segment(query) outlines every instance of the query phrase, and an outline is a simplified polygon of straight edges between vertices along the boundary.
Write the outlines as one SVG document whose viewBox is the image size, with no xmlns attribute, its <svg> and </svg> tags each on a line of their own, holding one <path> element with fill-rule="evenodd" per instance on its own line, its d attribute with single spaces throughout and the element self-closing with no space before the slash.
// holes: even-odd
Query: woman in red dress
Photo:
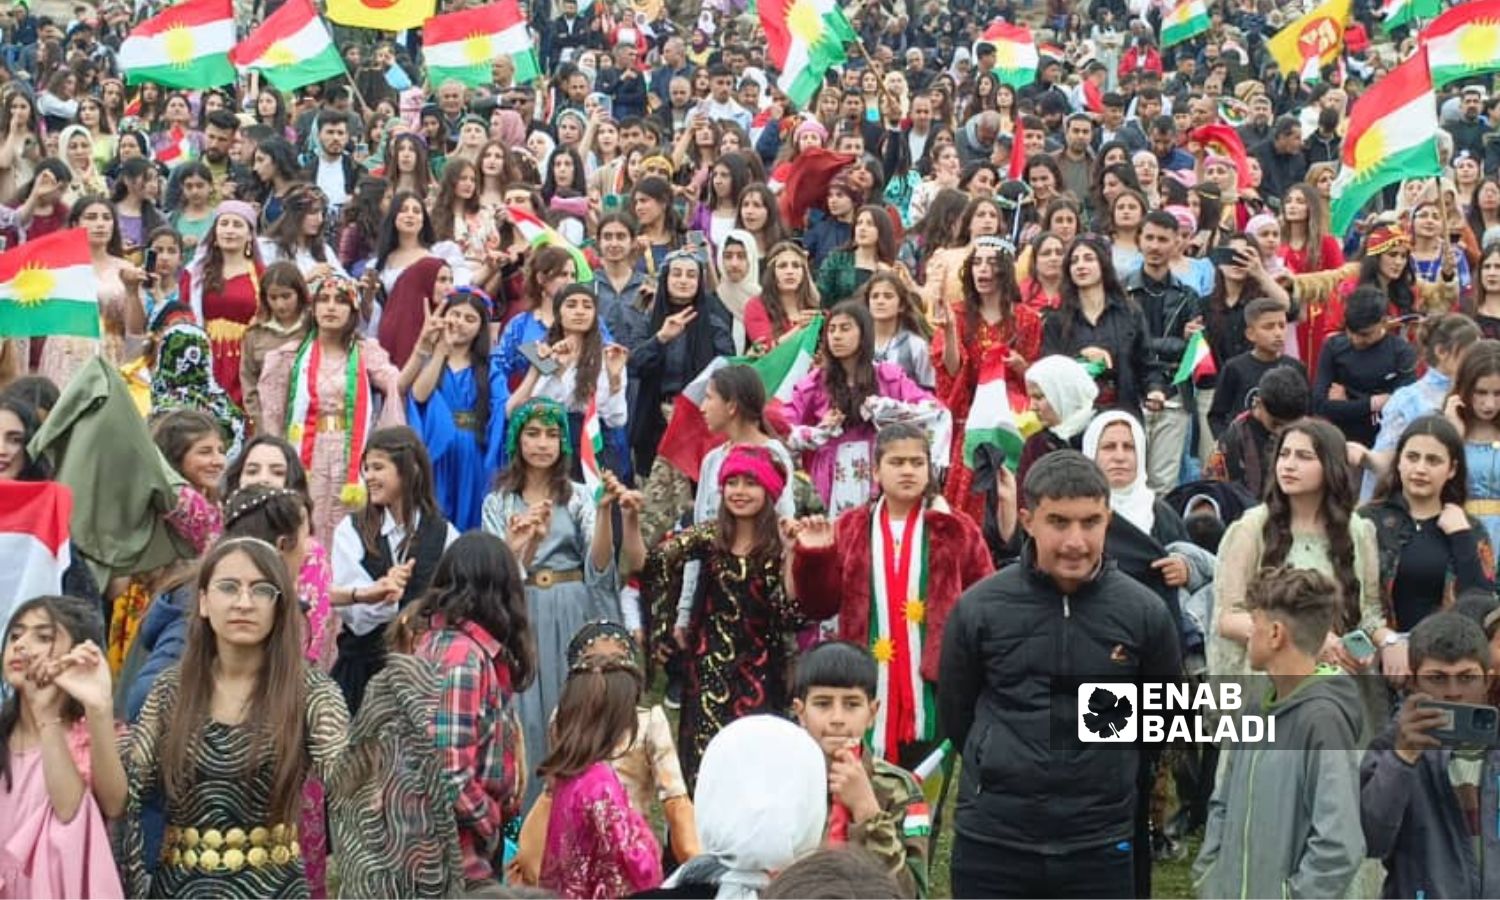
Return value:
<svg viewBox="0 0 1500 900">
<path fill-rule="evenodd" d="M 192 310 L 211 340 L 213 372 L 216 380 L 238 404 L 242 403 L 242 388 L 239 377 L 243 336 L 257 309 L 260 275 L 264 268 L 257 248 L 255 230 L 256 214 L 253 207 L 241 201 L 224 201 L 219 206 L 212 224 L 181 278 L 181 296 L 188 298 Z"/>
<path fill-rule="evenodd" d="M 1013 245 L 999 237 L 977 237 L 961 271 L 963 298 L 949 307 L 940 303 L 935 306 L 934 324 L 938 326 L 933 339 L 931 355 L 937 375 L 937 396 L 947 405 L 953 416 L 952 462 L 943 493 L 953 510 L 967 512 L 976 523 L 983 523 L 984 499 L 969 490 L 974 476 L 964 462 L 964 432 L 983 365 L 991 354 L 999 355 L 1005 370 L 1011 410 L 1024 410 L 1029 406 L 1023 373 L 1040 355 L 1042 336 L 1041 318 L 1035 309 L 1021 303 L 1016 277 Z"/>
</svg>

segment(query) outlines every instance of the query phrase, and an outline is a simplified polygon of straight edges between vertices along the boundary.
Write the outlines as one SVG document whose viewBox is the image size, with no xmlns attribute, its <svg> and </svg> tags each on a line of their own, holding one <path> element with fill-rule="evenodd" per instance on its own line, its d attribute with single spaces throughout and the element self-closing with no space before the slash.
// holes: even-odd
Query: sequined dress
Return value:
<svg viewBox="0 0 1500 900">
<path fill-rule="evenodd" d="M 190 757 L 195 776 L 187 796 L 168 800 L 163 857 L 154 875 L 147 873 L 139 814 L 149 794 L 163 788 L 161 754 L 179 686 L 180 668 L 174 666 L 157 680 L 131 733 L 124 758 L 129 788 L 123 861 L 127 896 L 246 898 L 310 896 L 295 823 L 271 822 L 272 762 L 269 758 L 252 768 L 248 764 L 255 747 L 255 730 L 250 724 L 228 725 L 209 720 L 193 741 Z M 305 669 L 307 701 L 305 746 L 312 773 L 324 781 L 345 747 L 350 720 L 338 687 L 323 673 Z"/>
</svg>

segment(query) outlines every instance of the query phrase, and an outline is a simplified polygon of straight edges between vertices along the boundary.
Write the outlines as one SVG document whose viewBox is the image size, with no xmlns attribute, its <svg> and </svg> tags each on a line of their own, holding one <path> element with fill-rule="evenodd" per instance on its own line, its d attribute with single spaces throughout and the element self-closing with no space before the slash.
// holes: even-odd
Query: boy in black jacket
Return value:
<svg viewBox="0 0 1500 900">
<path fill-rule="evenodd" d="M 1367 285 L 1352 292 L 1346 303 L 1344 332 L 1328 338 L 1319 356 L 1314 389 L 1314 412 L 1341 428 L 1348 440 L 1370 446 L 1378 431 L 1378 414 L 1396 389 L 1416 381 L 1417 351 L 1398 334 L 1390 333 L 1385 322 L 1388 299 L 1379 288 Z"/>
<path fill-rule="evenodd" d="M 1231 422 L 1250 407 L 1250 398 L 1264 374 L 1275 368 L 1288 367 L 1296 369 L 1305 383 L 1307 379 L 1306 368 L 1301 362 L 1284 354 L 1287 326 L 1286 308 L 1274 299 L 1260 298 L 1247 303 L 1244 310 L 1245 334 L 1252 349 L 1227 361 L 1219 375 L 1213 402 L 1207 417 L 1215 438 L 1220 437 Z"/>
</svg>

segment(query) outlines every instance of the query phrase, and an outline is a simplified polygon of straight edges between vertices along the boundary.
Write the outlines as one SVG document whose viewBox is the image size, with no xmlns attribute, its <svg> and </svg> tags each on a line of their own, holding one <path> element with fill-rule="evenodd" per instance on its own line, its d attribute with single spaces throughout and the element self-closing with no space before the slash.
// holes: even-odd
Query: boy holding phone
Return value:
<svg viewBox="0 0 1500 900">
<path fill-rule="evenodd" d="M 1409 646 L 1412 686 L 1398 715 L 1366 751 L 1361 768 L 1361 818 L 1369 855 L 1383 859 L 1387 872 L 1383 895 L 1389 897 L 1500 897 L 1500 823 L 1495 776 L 1500 759 L 1495 746 L 1454 746 L 1448 726 L 1466 711 L 1432 707 L 1431 702 L 1485 705 L 1489 686 L 1490 646 L 1481 627 L 1461 613 L 1447 611 L 1427 616 L 1411 632 Z"/>
<path fill-rule="evenodd" d="M 1359 826 L 1360 806 L 1354 753 L 1363 711 L 1357 683 L 1339 668 L 1318 665 L 1318 657 L 1335 618 L 1338 591 L 1333 581 L 1316 571 L 1283 567 L 1262 573 L 1249 587 L 1246 604 L 1253 618 L 1247 653 L 1252 669 L 1269 674 L 1273 687 L 1258 708 L 1246 712 L 1275 716 L 1275 742 L 1234 745 L 1210 803 L 1204 842 L 1194 868 L 1196 892 L 1202 897 L 1344 897 L 1365 855 Z"/>
</svg>

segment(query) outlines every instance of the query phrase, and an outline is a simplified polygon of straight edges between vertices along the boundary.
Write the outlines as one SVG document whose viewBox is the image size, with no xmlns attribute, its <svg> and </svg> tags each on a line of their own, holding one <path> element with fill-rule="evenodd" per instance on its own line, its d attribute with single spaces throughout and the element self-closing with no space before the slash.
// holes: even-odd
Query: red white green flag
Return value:
<svg viewBox="0 0 1500 900">
<path fill-rule="evenodd" d="M 995 47 L 996 57 L 993 71 L 1001 81 L 1014 87 L 1023 87 L 1035 81 L 1040 56 L 1031 31 L 1028 27 L 1016 25 L 997 20 L 984 31 L 980 40 Z"/>
<path fill-rule="evenodd" d="M 1013 412 L 1008 391 L 1003 346 L 984 354 L 970 410 L 965 426 L 963 452 L 966 465 L 973 466 L 976 451 L 982 444 L 998 444 L 1004 451 L 1008 467 L 1014 469 L 1018 462 L 1024 441 Z"/>
<path fill-rule="evenodd" d="M 859 41 L 858 36 L 836 0 L 761 0 L 757 6 L 757 12 L 766 36 L 770 60 L 779 72 L 778 86 L 798 107 L 806 108 L 821 85 L 829 68 L 846 60 L 845 44 Z"/>
<path fill-rule="evenodd" d="M 165 87 L 188 89 L 205 89 L 233 83 L 238 76 L 228 56 L 237 41 L 231 0 L 186 0 L 143 22 L 130 32 L 119 51 L 119 63 L 129 85 L 149 81 Z"/>
<path fill-rule="evenodd" d="M 197 155 L 196 148 L 187 132 L 179 125 L 174 125 L 169 133 L 170 143 L 155 156 L 158 161 L 169 166 L 175 166 L 181 163 L 189 161 Z"/>
<path fill-rule="evenodd" d="M 545 246 L 556 246 L 567 250 L 573 258 L 575 269 L 575 280 L 582 283 L 589 283 L 593 281 L 594 276 L 591 268 L 582 252 L 563 237 L 552 227 L 523 208 L 509 205 L 506 209 L 510 219 L 530 246 L 534 248 Z"/>
<path fill-rule="evenodd" d="M 1167 15 L 1162 24 L 1162 48 L 1164 49 L 1190 39 L 1208 30 L 1212 24 L 1204 0 L 1179 0 Z"/>
<path fill-rule="evenodd" d="M 580 462 L 585 485 L 588 489 L 596 502 L 603 496 L 605 490 L 599 460 L 604 448 L 603 438 L 598 415 L 596 399 L 591 397 L 582 422 L 582 434 L 580 438 Z"/>
<path fill-rule="evenodd" d="M 284 92 L 346 74 L 346 68 L 326 26 L 309 0 L 289 0 L 230 52 L 231 61 L 240 68 L 260 71 L 273 86 Z"/>
<path fill-rule="evenodd" d="M 5 625 L 17 605 L 38 596 L 61 594 L 62 576 L 71 563 L 70 543 L 71 491 L 65 484 L 52 481 L 11 481 L 0 481 L 0 628 Z"/>
<path fill-rule="evenodd" d="M 520 12 L 517 0 L 501 1 L 427 19 L 423 29 L 424 46 L 423 55 L 429 84 L 436 86 L 447 80 L 456 80 L 470 86 L 489 86 L 492 82 L 492 62 L 496 57 L 509 56 L 514 63 L 516 83 L 526 83 L 536 78 L 541 71 L 525 18 Z"/>
<path fill-rule="evenodd" d="M 1454 6 L 1435 19 L 1419 36 L 1426 48 L 1434 87 L 1441 87 L 1457 80 L 1500 70 L 1500 0 L 1470 0 Z"/>
<path fill-rule="evenodd" d="M 1388 185 L 1410 178 L 1438 177 L 1441 173 L 1437 137 L 1439 126 L 1434 88 L 1428 60 L 1430 44 L 1390 71 L 1363 94 L 1352 108 L 1341 150 L 1341 169 L 1331 188 L 1331 225 L 1334 234 L 1344 234 L 1366 203 Z"/>
<path fill-rule="evenodd" d="M 100 318 L 98 300 L 98 281 L 92 265 L 85 228 L 75 228 L 50 234 L 28 242 L 0 255 L 0 337 L 34 337 L 63 335 L 96 338 L 100 336 Z"/>
<path fill-rule="evenodd" d="M 1173 378 L 1173 384 L 1179 384 L 1190 379 L 1196 382 L 1200 378 L 1214 375 L 1217 371 L 1208 342 L 1203 331 L 1194 332 L 1187 345 L 1180 364 Z"/>
</svg>

